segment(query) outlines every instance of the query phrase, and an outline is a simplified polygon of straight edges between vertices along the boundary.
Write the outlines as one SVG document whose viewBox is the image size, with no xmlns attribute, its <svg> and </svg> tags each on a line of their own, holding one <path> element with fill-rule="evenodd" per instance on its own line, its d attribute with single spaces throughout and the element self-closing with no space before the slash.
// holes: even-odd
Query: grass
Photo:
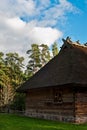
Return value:
<svg viewBox="0 0 87 130">
<path fill-rule="evenodd" d="M 62 123 L 55 121 L 51 121 L 39 119 L 37 119 L 26 117 L 16 115 L 8 114 L 2 114 L 1 112 L 0 117 L 0 130 L 87 130 L 87 124 L 81 125 L 72 124 L 68 123 Z"/>
</svg>

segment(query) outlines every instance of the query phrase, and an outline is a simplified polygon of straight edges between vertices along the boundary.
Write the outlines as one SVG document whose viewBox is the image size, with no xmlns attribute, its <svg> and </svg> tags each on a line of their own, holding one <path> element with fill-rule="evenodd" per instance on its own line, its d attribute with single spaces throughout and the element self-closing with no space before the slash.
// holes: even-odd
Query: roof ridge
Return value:
<svg viewBox="0 0 87 130">
<path fill-rule="evenodd" d="M 70 37 L 65 38 L 67 39 L 62 39 L 62 41 L 66 44 L 75 45 L 81 47 L 87 48 L 86 42 L 85 44 L 81 44 L 79 41 L 79 40 L 75 42 L 72 41 Z"/>
<path fill-rule="evenodd" d="M 79 44 L 76 42 L 72 42 L 72 44 L 78 46 L 82 47 L 87 48 L 87 46 L 83 44 Z"/>
</svg>

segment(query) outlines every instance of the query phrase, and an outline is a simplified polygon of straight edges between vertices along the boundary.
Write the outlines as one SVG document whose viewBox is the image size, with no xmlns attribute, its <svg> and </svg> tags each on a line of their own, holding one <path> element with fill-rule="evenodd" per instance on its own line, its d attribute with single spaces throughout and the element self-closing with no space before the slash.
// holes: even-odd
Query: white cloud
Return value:
<svg viewBox="0 0 87 130">
<path fill-rule="evenodd" d="M 13 51 L 13 52 L 15 51 L 19 52 L 21 55 L 25 55 L 26 52 L 30 47 L 32 43 L 36 43 L 40 44 L 41 43 L 45 43 L 49 45 L 50 46 L 53 42 L 61 37 L 62 37 L 63 33 L 58 28 L 54 28 L 52 27 L 59 23 L 60 23 L 60 19 L 63 19 L 67 12 L 75 12 L 75 9 L 71 3 L 66 0 L 59 0 L 59 2 L 58 4 L 56 0 L 56 3 L 52 4 L 50 0 L 2 0 L 4 1 L 0 1 L 0 51 L 6 51 L 4 52 Z M 28 23 L 27 23 L 25 19 L 28 19 Z M 21 19 L 22 17 L 23 19 L 23 20 Z"/>
<path fill-rule="evenodd" d="M 33 12 L 34 14 L 35 8 L 35 4 L 33 0 L 2 0 L 4 1 L 0 1 L 0 12 L 4 12 L 5 14 L 5 15 L 13 17 L 14 15 L 14 17 L 17 16 L 26 15 L 24 14 L 32 15 Z"/>
<path fill-rule="evenodd" d="M 24 22 L 17 17 L 13 17 L 15 18 L 8 18 L 6 21 L 7 25 L 12 28 L 16 30 L 19 30 L 25 27 L 25 22 Z"/>
<path fill-rule="evenodd" d="M 25 14 L 32 15 L 34 13 L 35 9 L 35 4 L 33 0 L 17 0 L 15 8 L 16 8 L 16 12 L 20 15 L 22 15 L 24 13 Z"/>
<path fill-rule="evenodd" d="M 49 27 L 44 28 L 46 27 L 34 27 L 31 31 L 29 35 L 29 37 L 33 43 L 45 44 L 50 45 L 51 44 L 56 40 L 62 36 L 62 32 L 56 29 L 53 29 Z"/>
<path fill-rule="evenodd" d="M 51 27 L 36 27 L 34 22 L 33 21 L 29 23 L 24 22 L 17 17 L 13 18 L 9 18 L 5 17 L 2 18 L 2 15 L 0 18 L 1 22 L 0 20 L 0 26 L 1 24 L 2 28 L 0 32 L 0 51 L 4 51 L 6 52 L 11 51 L 20 53 L 20 54 L 25 56 L 26 52 L 30 47 L 32 43 L 36 43 L 40 44 L 45 43 L 49 45 L 53 43 L 56 40 L 62 36 L 62 32 L 56 29 L 52 29 Z"/>
</svg>

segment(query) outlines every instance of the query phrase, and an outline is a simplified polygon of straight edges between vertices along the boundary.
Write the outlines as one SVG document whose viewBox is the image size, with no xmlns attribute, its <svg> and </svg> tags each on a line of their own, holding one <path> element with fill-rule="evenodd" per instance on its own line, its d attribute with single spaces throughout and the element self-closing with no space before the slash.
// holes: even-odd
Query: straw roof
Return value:
<svg viewBox="0 0 87 130">
<path fill-rule="evenodd" d="M 25 92 L 30 89 L 35 88 L 49 87 L 53 86 L 57 86 L 69 84 L 76 84 L 87 85 L 87 47 L 83 45 L 80 45 L 75 42 L 73 42 L 66 40 L 63 39 L 64 43 L 58 55 L 56 56 L 51 60 L 42 68 L 33 76 L 27 81 L 23 84 L 21 86 L 17 91 L 21 92 Z"/>
</svg>

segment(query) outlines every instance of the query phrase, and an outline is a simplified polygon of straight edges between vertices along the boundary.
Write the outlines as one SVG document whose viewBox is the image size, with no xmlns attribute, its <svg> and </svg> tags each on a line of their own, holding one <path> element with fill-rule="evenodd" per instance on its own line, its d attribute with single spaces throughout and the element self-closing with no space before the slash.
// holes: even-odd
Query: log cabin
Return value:
<svg viewBox="0 0 87 130">
<path fill-rule="evenodd" d="M 21 86 L 17 91 L 26 93 L 26 108 L 25 115 L 31 117 L 41 118 L 45 119 L 62 121 L 65 122 L 82 123 L 86 123 L 87 121 L 87 46 L 76 43 L 78 42 L 73 42 L 68 38 L 65 40 L 63 39 L 64 44 L 62 46 L 60 51 L 58 55 L 56 56 L 51 60 L 33 76 L 28 80 L 24 83 Z"/>
</svg>

